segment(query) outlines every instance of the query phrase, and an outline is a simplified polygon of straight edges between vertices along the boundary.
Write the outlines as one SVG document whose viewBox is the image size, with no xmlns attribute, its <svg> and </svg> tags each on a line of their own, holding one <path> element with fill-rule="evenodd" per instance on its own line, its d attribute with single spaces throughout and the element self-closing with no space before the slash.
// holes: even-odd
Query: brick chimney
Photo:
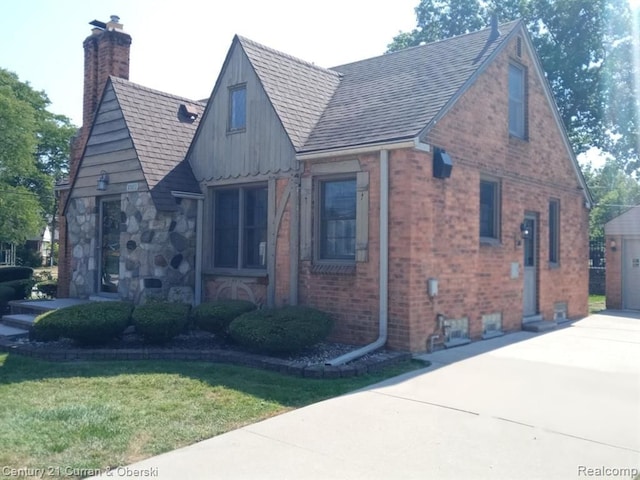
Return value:
<svg viewBox="0 0 640 480">
<path fill-rule="evenodd" d="M 62 214 L 69 192 L 70 185 L 75 177 L 88 137 L 96 110 L 109 76 L 116 76 L 125 79 L 129 79 L 129 67 L 131 36 L 124 32 L 118 16 L 113 15 L 107 23 L 96 20 L 89 23 L 93 26 L 91 35 L 84 40 L 84 83 L 83 106 L 83 123 L 71 143 L 71 148 L 69 166 L 69 184 L 60 186 L 58 190 L 60 194 L 59 201 L 59 230 L 58 297 L 68 297 L 72 268 L 71 254 L 66 227 L 66 220 Z"/>
<path fill-rule="evenodd" d="M 91 124 L 104 87 L 110 75 L 126 79 L 129 79 L 129 65 L 131 36 L 124 32 L 118 16 L 113 15 L 109 22 L 105 23 L 95 20 L 89 23 L 94 27 L 90 36 L 83 41 L 84 53 L 84 87 L 83 110 L 83 127 L 88 128 Z"/>
</svg>

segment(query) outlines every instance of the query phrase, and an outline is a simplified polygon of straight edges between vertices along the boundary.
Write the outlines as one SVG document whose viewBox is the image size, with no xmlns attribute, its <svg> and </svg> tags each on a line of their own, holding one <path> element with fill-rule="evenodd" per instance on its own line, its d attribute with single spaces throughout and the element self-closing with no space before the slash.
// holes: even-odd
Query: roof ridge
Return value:
<svg viewBox="0 0 640 480">
<path fill-rule="evenodd" d="M 235 34 L 241 44 L 249 44 L 279 56 L 296 62 L 302 65 L 339 77 L 341 76 L 341 74 L 329 68 L 323 67 L 311 62 L 265 45 L 253 40 L 238 34 Z"/>
<path fill-rule="evenodd" d="M 489 26 L 475 31 L 457 35 L 427 43 L 408 47 L 398 50 L 366 58 L 343 64 L 333 66 L 331 69 L 335 69 L 382 57 L 394 55 L 411 50 L 428 47 L 459 39 L 469 36 L 483 33 L 492 28 Z M 516 19 L 498 25 L 498 28 L 508 26 L 510 31 L 513 27 L 511 24 L 516 24 L 522 21 L 520 19 Z"/>
<path fill-rule="evenodd" d="M 203 106 L 207 103 L 200 100 L 196 100 L 162 91 L 139 84 L 123 78 L 112 75 L 108 76 L 112 82 L 119 83 L 146 91 L 154 94 L 159 95 L 170 98 L 176 100 L 186 101 L 191 103 L 201 105 Z"/>
</svg>

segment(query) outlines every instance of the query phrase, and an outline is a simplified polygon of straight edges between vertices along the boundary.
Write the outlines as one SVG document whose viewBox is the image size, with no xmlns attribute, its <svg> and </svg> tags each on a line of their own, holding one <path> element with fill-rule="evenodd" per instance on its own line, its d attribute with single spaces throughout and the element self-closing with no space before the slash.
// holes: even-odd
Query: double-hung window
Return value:
<svg viewBox="0 0 640 480">
<path fill-rule="evenodd" d="M 499 180 L 481 179 L 480 184 L 480 235 L 481 239 L 499 240 L 500 236 L 500 185 Z"/>
<path fill-rule="evenodd" d="M 267 221 L 267 187 L 263 185 L 234 188 L 222 188 L 214 191 L 214 268 L 239 269 L 266 269 Z"/>
<path fill-rule="evenodd" d="M 355 261 L 356 255 L 356 209 L 357 191 L 356 178 L 349 178 L 345 179 L 336 179 L 319 181 L 319 200 L 318 243 L 319 247 L 318 260 L 342 261 Z"/>
<path fill-rule="evenodd" d="M 526 73 L 524 68 L 514 64 L 509 64 L 508 88 L 509 100 L 509 110 L 508 114 L 509 130 L 509 134 L 523 139 L 526 138 L 526 89 L 525 87 Z"/>
<path fill-rule="evenodd" d="M 228 125 L 228 131 L 233 132 L 244 131 L 246 128 L 246 85 L 242 84 L 229 88 L 229 102 Z"/>
</svg>

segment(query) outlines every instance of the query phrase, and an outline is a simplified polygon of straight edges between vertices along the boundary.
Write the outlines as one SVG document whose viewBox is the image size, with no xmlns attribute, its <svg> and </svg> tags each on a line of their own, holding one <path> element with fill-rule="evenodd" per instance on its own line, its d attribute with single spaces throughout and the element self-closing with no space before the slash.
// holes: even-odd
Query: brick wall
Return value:
<svg viewBox="0 0 640 480">
<path fill-rule="evenodd" d="M 523 308 L 523 251 L 520 228 L 526 214 L 536 214 L 538 229 L 537 306 L 544 319 L 552 320 L 555 302 L 567 302 L 569 318 L 587 315 L 588 293 L 588 214 L 574 169 L 532 61 L 525 56 L 516 60 L 528 69 L 528 139 L 510 138 L 508 131 L 508 64 L 516 58 L 514 45 L 509 45 L 429 133 L 426 143 L 446 149 L 455 163 L 449 179 L 435 179 L 432 174 L 432 154 L 408 149 L 390 152 L 389 338 L 388 345 L 392 349 L 426 350 L 429 335 L 439 332 L 436 317 L 439 312 L 447 318 L 469 318 L 469 336 L 479 338 L 483 332 L 482 316 L 500 314 L 504 331 L 521 329 Z M 311 262 L 301 262 L 300 301 L 329 311 L 339 320 L 333 335 L 342 341 L 363 344 L 375 340 L 378 327 L 378 265 L 379 163 L 376 155 L 358 157 L 362 168 L 371 174 L 369 210 L 369 261 L 356 264 L 355 275 L 314 273 Z M 481 244 L 479 237 L 479 187 L 481 175 L 489 175 L 499 180 L 501 187 L 501 233 L 498 244 Z M 549 234 L 548 207 L 550 198 L 560 201 L 560 260 L 558 265 L 549 265 Z M 435 277 L 439 283 L 439 294 L 431 299 L 427 293 L 427 280 Z M 512 265 L 517 265 L 518 275 L 512 279 Z"/>
</svg>

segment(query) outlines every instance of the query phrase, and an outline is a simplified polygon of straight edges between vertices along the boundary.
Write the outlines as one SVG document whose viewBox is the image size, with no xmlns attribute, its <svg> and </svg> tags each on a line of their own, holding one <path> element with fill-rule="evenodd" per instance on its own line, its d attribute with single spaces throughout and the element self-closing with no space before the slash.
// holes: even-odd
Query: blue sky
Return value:
<svg viewBox="0 0 640 480">
<path fill-rule="evenodd" d="M 209 96 L 233 37 L 237 33 L 269 46 L 325 67 L 329 67 L 381 54 L 397 32 L 415 27 L 415 7 L 419 0 L 327 0 L 310 2 L 302 0 L 233 0 L 224 2 L 207 0 L 3 0 L 0 18 L 0 67 L 13 71 L 38 90 L 44 90 L 52 102 L 50 111 L 68 116 L 77 126 L 81 122 L 83 67 L 82 41 L 92 32 L 89 22 L 95 19 L 106 22 L 111 15 L 119 15 L 125 31 L 132 36 L 130 80 L 148 87 L 194 99 L 201 99 Z"/>
</svg>

